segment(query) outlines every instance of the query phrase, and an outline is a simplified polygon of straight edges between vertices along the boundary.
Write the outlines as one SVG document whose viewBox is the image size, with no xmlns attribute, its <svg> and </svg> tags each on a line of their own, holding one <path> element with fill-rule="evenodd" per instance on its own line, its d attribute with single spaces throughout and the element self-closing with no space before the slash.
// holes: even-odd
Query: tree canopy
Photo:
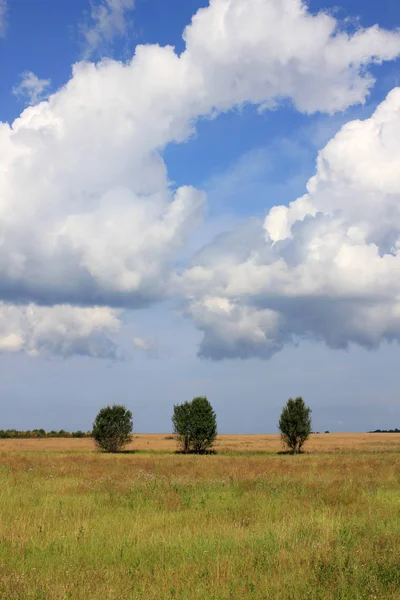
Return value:
<svg viewBox="0 0 400 600">
<path fill-rule="evenodd" d="M 205 396 L 196 397 L 190 402 L 186 402 L 174 406 L 174 412 L 172 418 L 173 427 L 182 451 L 186 453 L 191 452 L 201 454 L 207 452 L 212 446 L 217 435 L 217 428 L 216 415 L 210 403 Z"/>
<path fill-rule="evenodd" d="M 124 405 L 114 405 L 112 406 L 107 406 L 101 409 L 98 414 L 93 425 L 93 434 L 97 447 L 101 450 L 107 452 L 118 452 L 131 441 L 131 436 L 133 428 L 132 413 Z"/>
<path fill-rule="evenodd" d="M 308 438 L 311 432 L 311 409 L 305 405 L 301 396 L 294 399 L 290 398 L 287 402 L 282 411 L 279 422 L 279 428 L 281 432 L 281 437 L 286 446 L 295 454 L 300 453 L 305 442 Z"/>
</svg>

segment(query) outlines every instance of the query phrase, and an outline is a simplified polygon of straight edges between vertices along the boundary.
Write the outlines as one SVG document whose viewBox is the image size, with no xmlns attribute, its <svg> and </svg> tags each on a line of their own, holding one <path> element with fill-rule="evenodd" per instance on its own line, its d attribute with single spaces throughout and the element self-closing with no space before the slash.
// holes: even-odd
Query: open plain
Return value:
<svg viewBox="0 0 400 600">
<path fill-rule="evenodd" d="M 399 600 L 400 591 L 400 434 L 314 434 L 306 446 L 306 453 L 299 456 L 282 455 L 279 436 L 220 436 L 216 456 L 175 455 L 175 441 L 166 435 L 135 435 L 130 451 L 116 455 L 95 453 L 91 439 L 1 440 L 0 451 L 0 600 L 108 600 L 152 599 L 210 600 L 243 599 L 298 600 L 311 599 L 352 600 L 362 599 Z"/>
<path fill-rule="evenodd" d="M 330 433 L 328 434 L 313 434 L 307 442 L 305 449 L 307 454 L 314 453 L 324 453 L 354 451 L 400 450 L 400 434 L 396 433 Z M 0 451 L 48 451 L 71 452 L 87 452 L 96 451 L 92 438 L 41 438 L 39 439 L 0 439 Z M 218 453 L 252 452 L 259 453 L 276 453 L 283 450 L 280 436 L 275 434 L 244 435 L 234 434 L 218 435 L 215 448 Z M 126 447 L 128 451 L 164 452 L 175 453 L 177 446 L 174 437 L 170 434 L 134 434 L 132 443 Z"/>
</svg>

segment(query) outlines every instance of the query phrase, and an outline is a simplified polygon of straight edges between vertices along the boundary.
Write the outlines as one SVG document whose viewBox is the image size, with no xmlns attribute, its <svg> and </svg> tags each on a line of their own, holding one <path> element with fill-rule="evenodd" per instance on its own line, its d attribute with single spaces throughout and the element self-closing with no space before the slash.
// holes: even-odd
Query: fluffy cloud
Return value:
<svg viewBox="0 0 400 600">
<path fill-rule="evenodd" d="M 0 352 L 24 352 L 32 356 L 42 355 L 47 356 L 55 355 L 65 358 L 75 355 L 81 355 L 99 358 L 117 358 L 117 347 L 112 335 L 118 331 L 120 323 L 116 312 L 104 307 L 80 308 L 67 305 L 58 305 L 51 307 L 40 307 L 32 304 L 21 307 L 0 303 Z"/>
<path fill-rule="evenodd" d="M 151 127 L 141 122 L 140 116 L 129 115 L 131 102 L 121 111 L 111 108 L 120 101 L 119 91 L 111 86 L 108 94 L 101 86 L 102 69 L 107 70 L 106 81 L 110 74 L 107 66 L 81 65 L 68 86 L 49 100 L 26 110 L 11 128 L 6 124 L 0 125 L 0 198 L 0 271 L 1 275 L 0 294 L 3 299 L 44 303 L 127 304 L 133 306 L 164 296 L 171 258 L 200 218 L 204 195 L 190 187 L 182 187 L 174 192 L 170 190 L 164 163 L 152 148 Z M 116 80 L 125 67 L 116 63 L 110 67 L 116 70 Z M 154 125 L 154 136 L 160 134 Z"/>
<path fill-rule="evenodd" d="M 290 98 L 298 110 L 307 113 L 318 111 L 332 112 L 345 109 L 350 105 L 364 101 L 375 79 L 364 69 L 371 63 L 378 63 L 399 56 L 399 32 L 388 32 L 375 27 L 348 32 L 336 19 L 324 12 L 312 15 L 303 0 L 211 0 L 209 7 L 199 10 L 184 34 L 189 61 L 201 71 L 206 98 L 219 109 L 227 109 L 236 104 L 251 102 L 266 108 L 273 107 L 280 98 Z"/>
<path fill-rule="evenodd" d="M 175 257 L 202 217 L 204 194 L 189 186 L 173 190 L 161 154 L 167 143 L 184 141 L 193 133 L 196 119 L 251 102 L 265 109 L 276 104 L 284 96 L 303 112 L 342 110 L 352 104 L 364 101 L 373 81 L 367 70 L 368 64 L 394 58 L 400 54 L 400 33 L 383 31 L 376 27 L 347 33 L 335 19 L 324 13 L 313 15 L 300 0 L 212 0 L 209 7 L 199 11 L 185 31 L 186 49 L 180 56 L 171 47 L 137 46 L 134 56 L 127 64 L 107 59 L 97 64 L 82 62 L 74 66 L 71 80 L 48 100 L 27 108 L 13 124 L 0 123 L 0 299 L 10 303 L 98 305 L 137 307 L 162 298 L 171 291 L 171 275 Z M 133 5 L 130 0 L 106 0 L 93 9 L 97 33 L 105 38 L 122 23 L 117 17 Z M 249 313 L 241 315 L 247 324 Z M 271 321 L 269 314 L 261 322 Z"/>
<path fill-rule="evenodd" d="M 400 87 L 390 93 L 371 118 L 346 124 L 318 155 L 316 175 L 309 180 L 307 194 L 286 207 L 274 207 L 264 221 L 253 220 L 218 238 L 196 256 L 191 268 L 183 276 L 182 282 L 191 298 L 187 310 L 204 336 L 200 352 L 205 356 L 212 358 L 260 356 L 269 357 L 287 343 L 306 338 L 322 340 L 332 348 L 343 348 L 352 342 L 370 348 L 376 347 L 384 340 L 400 340 Z"/>
<path fill-rule="evenodd" d="M 97 3 L 92 3 L 89 22 L 82 27 L 82 31 L 86 44 L 86 53 L 88 56 L 97 50 L 105 43 L 110 43 L 114 38 L 124 36 L 127 30 L 126 13 L 134 8 L 134 0 L 101 0 Z"/>
<path fill-rule="evenodd" d="M 29 104 L 35 104 L 43 99 L 46 95 L 45 91 L 49 86 L 51 82 L 49 79 L 39 79 L 33 72 L 27 71 L 22 74 L 20 83 L 13 88 L 13 93 L 17 96 L 26 98 Z"/>
<path fill-rule="evenodd" d="M 80 63 L 75 66 L 71 80 L 47 101 L 26 109 L 12 125 L 0 124 L 0 190 L 1 298 L 43 303 L 128 304 L 132 306 L 164 296 L 168 281 L 168 267 L 175 253 L 198 222 L 205 197 L 189 186 L 171 192 L 165 165 L 159 152 L 171 141 L 182 142 L 192 133 L 195 119 L 216 109 L 225 110 L 246 101 L 263 104 L 287 95 L 303 110 L 333 110 L 363 100 L 371 81 L 362 68 L 369 60 L 391 58 L 400 52 L 400 35 L 375 29 L 359 31 L 352 37 L 336 31 L 338 24 L 325 14 L 311 15 L 298 0 L 250 0 L 244 4 L 237 0 L 214 0 L 208 8 L 199 11 L 185 32 L 187 49 L 180 57 L 170 47 L 138 46 L 133 60 L 126 64 L 108 60 L 98 64 Z M 320 98 L 313 92 L 316 86 L 322 90 Z"/>
</svg>

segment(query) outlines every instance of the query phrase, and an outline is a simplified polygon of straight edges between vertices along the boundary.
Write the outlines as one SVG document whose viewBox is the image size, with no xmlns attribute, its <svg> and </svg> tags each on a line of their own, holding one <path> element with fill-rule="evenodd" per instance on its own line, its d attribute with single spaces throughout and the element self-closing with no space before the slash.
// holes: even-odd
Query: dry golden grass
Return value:
<svg viewBox="0 0 400 600">
<path fill-rule="evenodd" d="M 305 446 L 306 453 L 361 451 L 400 450 L 400 434 L 338 433 L 312 435 Z M 93 440 L 69 438 L 65 439 L 51 438 L 47 439 L 22 439 L 0 440 L 0 451 L 53 451 L 62 452 L 66 451 L 85 452 L 95 451 Z M 215 448 L 219 452 L 278 452 L 282 450 L 280 435 L 219 435 Z M 132 442 L 126 449 L 135 450 L 161 452 L 174 452 L 177 444 L 170 434 L 135 434 Z"/>
</svg>

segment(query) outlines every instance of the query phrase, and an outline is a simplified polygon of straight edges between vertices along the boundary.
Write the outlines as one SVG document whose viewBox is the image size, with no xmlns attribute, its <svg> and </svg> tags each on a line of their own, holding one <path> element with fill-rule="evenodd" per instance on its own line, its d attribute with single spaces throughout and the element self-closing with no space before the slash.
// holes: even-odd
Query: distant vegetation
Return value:
<svg viewBox="0 0 400 600">
<path fill-rule="evenodd" d="M 311 433 L 314 435 L 319 435 L 320 433 L 320 431 L 312 431 Z M 324 430 L 326 431 L 323 433 L 328 434 L 331 432 L 329 430 Z"/>
<path fill-rule="evenodd" d="M 367 432 L 369 433 L 400 433 L 400 429 L 395 428 L 397 429 L 383 430 L 379 429 L 372 431 Z"/>
<path fill-rule="evenodd" d="M 58 431 L 52 430 L 48 432 L 44 429 L 40 429 L 28 430 L 22 431 L 14 429 L 9 429 L 5 430 L 0 430 L 0 439 L 26 439 L 35 438 L 33 439 L 42 438 L 84 438 L 93 436 L 91 431 L 84 432 L 79 430 L 74 432 L 68 432 L 62 429 Z"/>
</svg>

